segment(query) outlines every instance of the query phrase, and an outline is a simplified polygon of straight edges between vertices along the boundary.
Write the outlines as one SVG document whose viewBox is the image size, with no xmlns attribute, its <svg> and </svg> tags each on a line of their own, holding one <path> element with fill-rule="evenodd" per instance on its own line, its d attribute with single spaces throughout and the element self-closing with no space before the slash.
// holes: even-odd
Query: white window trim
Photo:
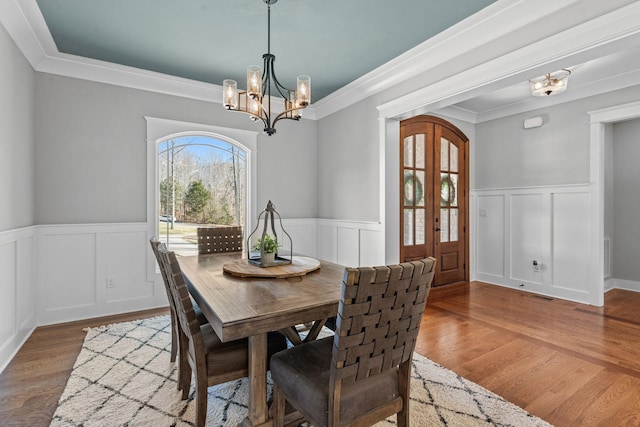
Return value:
<svg viewBox="0 0 640 427">
<path fill-rule="evenodd" d="M 145 116 L 147 127 L 147 216 L 147 240 L 156 234 L 156 227 L 159 213 L 158 208 L 159 203 L 158 198 L 159 191 L 157 179 L 158 173 L 158 144 L 168 139 L 196 135 L 210 137 L 225 141 L 238 147 L 246 152 L 247 176 L 247 188 L 246 227 L 250 229 L 255 220 L 253 216 L 254 208 L 257 204 L 257 146 L 258 132 L 242 130 L 174 120 Z M 147 258 L 147 274 L 148 280 L 153 281 L 157 275 L 156 263 L 150 252 Z"/>
</svg>

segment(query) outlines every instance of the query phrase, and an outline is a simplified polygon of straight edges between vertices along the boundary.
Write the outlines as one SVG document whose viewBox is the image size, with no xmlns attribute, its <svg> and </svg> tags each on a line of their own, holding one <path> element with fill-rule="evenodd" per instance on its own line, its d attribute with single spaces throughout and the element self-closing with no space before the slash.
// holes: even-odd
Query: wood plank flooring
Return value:
<svg viewBox="0 0 640 427">
<path fill-rule="evenodd" d="M 15 426 L 49 426 L 60 396 L 65 387 L 75 361 L 81 349 L 85 335 L 84 328 L 145 318 L 170 313 L 168 308 L 158 309 L 48 326 L 37 328 L 0 376 L 0 427 Z"/>
<path fill-rule="evenodd" d="M 613 290 L 605 294 L 605 307 L 593 307 L 557 299 L 548 299 L 524 292 L 473 282 L 434 290 L 429 300 L 421 328 L 417 352 L 500 395 L 537 416 L 557 426 L 640 426 L 640 293 Z"/>
<path fill-rule="evenodd" d="M 432 289 L 424 317 L 416 351 L 505 398 L 557 426 L 640 426 L 640 293 L 614 290 L 605 295 L 605 307 L 594 307 L 556 299 L 547 300 L 525 292 L 474 282 Z M 82 328 L 169 313 L 167 309 L 149 311 L 38 328 L 0 376 L 0 426 L 48 426 L 84 338 Z"/>
</svg>

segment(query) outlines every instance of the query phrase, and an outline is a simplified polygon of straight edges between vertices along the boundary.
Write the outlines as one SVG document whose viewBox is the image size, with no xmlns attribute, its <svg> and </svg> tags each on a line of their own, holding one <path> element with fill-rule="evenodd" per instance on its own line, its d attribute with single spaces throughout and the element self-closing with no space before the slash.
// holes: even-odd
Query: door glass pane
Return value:
<svg viewBox="0 0 640 427">
<path fill-rule="evenodd" d="M 441 173 L 440 186 L 440 195 L 441 199 L 440 203 L 442 207 L 447 207 L 451 205 L 453 197 L 453 191 L 452 187 L 453 183 L 450 174 L 446 173 Z"/>
<path fill-rule="evenodd" d="M 415 167 L 423 169 L 425 168 L 425 134 L 415 134 L 416 141 L 415 152 Z"/>
<path fill-rule="evenodd" d="M 415 214 L 415 245 L 425 244 L 425 209 L 416 209 Z"/>
<path fill-rule="evenodd" d="M 457 172 L 459 171 L 458 164 L 458 147 L 454 144 L 450 144 L 450 171 L 453 172 Z"/>
<path fill-rule="evenodd" d="M 403 241 L 405 246 L 413 245 L 413 228 L 414 230 L 413 221 L 413 209 L 404 209 L 404 236 Z"/>
<path fill-rule="evenodd" d="M 449 237 L 451 242 L 459 241 L 458 240 L 458 213 L 459 213 L 458 209 L 450 209 L 450 230 Z"/>
<path fill-rule="evenodd" d="M 404 206 L 414 206 L 415 199 L 414 196 L 415 192 L 414 187 L 415 187 L 414 180 L 414 175 L 413 170 L 408 170 L 404 169 Z"/>
<path fill-rule="evenodd" d="M 409 136 L 404 139 L 403 147 L 404 153 L 404 167 L 414 167 L 414 157 L 413 136 Z"/>
<path fill-rule="evenodd" d="M 459 175 L 457 174 L 450 174 L 451 183 L 450 190 L 450 198 L 451 202 L 450 206 L 455 207 L 459 206 L 458 205 L 458 181 Z"/>
<path fill-rule="evenodd" d="M 450 144 L 448 140 L 444 138 L 441 138 L 441 165 L 440 167 L 441 171 L 449 171 L 449 150 L 450 152 L 449 146 Z"/>
<path fill-rule="evenodd" d="M 425 178 L 425 172 L 416 169 L 414 186 L 415 190 L 415 206 L 425 206 L 424 188 Z"/>
<path fill-rule="evenodd" d="M 440 209 L 440 242 L 442 243 L 449 242 L 449 209 L 445 208 Z"/>
</svg>

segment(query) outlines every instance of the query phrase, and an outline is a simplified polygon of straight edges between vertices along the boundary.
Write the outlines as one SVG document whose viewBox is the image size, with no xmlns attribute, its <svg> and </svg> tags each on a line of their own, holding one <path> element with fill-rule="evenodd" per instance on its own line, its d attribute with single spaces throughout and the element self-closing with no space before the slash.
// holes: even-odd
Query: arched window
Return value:
<svg viewBox="0 0 640 427">
<path fill-rule="evenodd" d="M 246 151 L 230 142 L 204 135 L 187 135 L 163 140 L 157 145 L 158 163 L 157 197 L 159 217 L 158 238 L 167 244 L 170 249 L 181 255 L 193 255 L 197 253 L 196 227 L 209 226 L 239 225 L 246 229 L 246 194 L 247 184 Z"/>
<path fill-rule="evenodd" d="M 169 246 L 179 254 L 195 254 L 195 238 L 193 246 L 183 245 L 183 249 L 174 241 L 172 232 L 167 232 L 167 220 L 177 219 L 173 231 L 178 224 L 220 221 L 227 211 L 234 222 L 239 219 L 245 229 L 251 228 L 255 221 L 257 178 L 257 132 L 145 116 L 147 127 L 147 240 L 153 236 L 161 238 L 161 224 L 164 229 L 164 241 L 169 237 Z M 213 194 L 216 183 L 211 182 L 216 175 L 209 171 L 218 161 L 222 168 L 235 166 L 239 177 L 238 185 L 240 202 L 217 207 L 218 216 L 212 213 L 213 205 L 200 210 L 194 204 L 190 205 L 179 199 L 174 203 L 172 181 L 177 191 L 179 181 L 176 170 L 180 157 L 185 162 L 184 168 L 180 169 L 185 176 L 180 178 L 186 192 L 193 181 L 202 181 L 202 187 L 197 183 L 191 193 L 196 194 L 203 187 L 211 192 L 211 204 L 215 201 L 217 196 Z M 148 280 L 152 281 L 157 278 L 156 262 L 152 253 L 148 250 L 147 263 Z M 167 165 L 170 169 L 173 161 L 175 182 L 167 172 Z M 161 187 L 165 189 L 165 195 L 161 196 Z M 170 197 L 166 196 L 167 186 L 170 191 Z M 234 188 L 227 188 L 228 191 L 234 192 Z M 211 188 L 206 187 L 209 180 Z"/>
</svg>

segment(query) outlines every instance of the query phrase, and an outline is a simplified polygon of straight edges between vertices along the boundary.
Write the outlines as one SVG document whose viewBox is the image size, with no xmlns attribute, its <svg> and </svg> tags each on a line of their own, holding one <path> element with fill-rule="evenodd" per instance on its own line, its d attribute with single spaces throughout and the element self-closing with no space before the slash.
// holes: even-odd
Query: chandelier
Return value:
<svg viewBox="0 0 640 427">
<path fill-rule="evenodd" d="M 270 51 L 270 7 L 278 0 L 263 0 L 268 6 L 268 51 L 263 56 L 263 67 L 252 65 L 247 68 L 247 91 L 238 91 L 237 81 L 228 79 L 223 81 L 223 105 L 227 110 L 247 113 L 253 121 L 261 120 L 264 125 L 264 132 L 270 136 L 276 133 L 275 124 L 282 119 L 300 120 L 301 116 L 301 110 L 307 107 L 310 103 L 311 90 L 310 83 L 310 77 L 306 75 L 297 76 L 297 85 L 295 90 L 288 89 L 279 82 L 275 74 L 274 66 L 275 56 Z M 272 88 L 284 99 L 284 110 L 277 114 L 272 109 L 271 100 Z"/>
<path fill-rule="evenodd" d="M 568 78 L 571 73 L 571 71 L 567 69 L 563 69 L 554 73 L 549 73 L 544 76 L 530 80 L 530 87 L 533 96 L 546 96 L 555 95 L 564 92 L 567 88 L 568 82 Z"/>
</svg>

